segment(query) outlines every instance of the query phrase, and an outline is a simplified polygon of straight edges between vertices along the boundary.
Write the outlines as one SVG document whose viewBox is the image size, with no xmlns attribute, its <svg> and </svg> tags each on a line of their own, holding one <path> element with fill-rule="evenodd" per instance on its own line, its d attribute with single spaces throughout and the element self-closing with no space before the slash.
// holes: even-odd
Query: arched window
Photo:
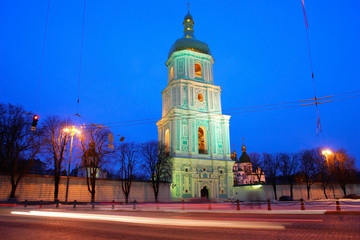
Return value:
<svg viewBox="0 0 360 240">
<path fill-rule="evenodd" d="M 207 154 L 207 135 L 206 128 L 204 126 L 200 126 L 198 130 L 198 144 L 199 154 Z"/>
<path fill-rule="evenodd" d="M 169 129 L 166 129 L 165 134 L 165 149 L 166 153 L 169 153 L 170 151 L 170 138 Z"/>
<path fill-rule="evenodd" d="M 199 93 L 198 95 L 198 99 L 201 103 L 202 101 L 203 103 L 204 97 L 202 93 Z"/>
<path fill-rule="evenodd" d="M 202 75 L 202 71 L 201 64 L 199 63 L 195 63 L 195 75 L 196 77 L 200 77 L 201 79 Z"/>
<path fill-rule="evenodd" d="M 171 66 L 170 73 L 170 80 L 173 80 L 174 78 L 173 66 L 172 68 Z"/>
</svg>

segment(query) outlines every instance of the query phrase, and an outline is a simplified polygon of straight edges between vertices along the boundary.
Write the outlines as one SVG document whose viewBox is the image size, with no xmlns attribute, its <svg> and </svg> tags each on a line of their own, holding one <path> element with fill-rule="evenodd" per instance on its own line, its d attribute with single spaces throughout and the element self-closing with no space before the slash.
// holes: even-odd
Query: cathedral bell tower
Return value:
<svg viewBox="0 0 360 240">
<path fill-rule="evenodd" d="M 214 60 L 207 44 L 195 38 L 193 27 L 194 23 L 193 18 L 188 11 L 184 19 L 184 36 L 176 41 L 170 49 L 166 63 L 168 71 L 168 85 L 162 92 L 162 119 L 157 122 L 159 139 L 172 155 L 173 166 L 171 192 L 173 200 L 178 200 L 186 198 L 204 198 L 216 200 L 227 199 L 233 195 L 233 161 L 230 157 L 229 122 L 230 116 L 222 114 L 221 105 L 221 87 L 214 85 L 213 74 L 213 68 Z"/>
</svg>

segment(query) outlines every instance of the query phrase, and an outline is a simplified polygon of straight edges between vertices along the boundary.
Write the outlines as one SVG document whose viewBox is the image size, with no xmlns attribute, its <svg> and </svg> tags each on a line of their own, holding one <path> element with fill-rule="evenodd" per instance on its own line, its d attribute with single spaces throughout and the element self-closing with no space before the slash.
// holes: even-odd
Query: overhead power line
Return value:
<svg viewBox="0 0 360 240">
<path fill-rule="evenodd" d="M 350 92 L 332 95 L 324 97 L 316 98 L 316 104 L 314 99 L 309 99 L 287 102 L 278 103 L 262 105 L 258 105 L 238 108 L 226 109 L 222 111 L 230 115 L 241 114 L 246 113 L 266 111 L 284 109 L 289 108 L 293 108 L 309 106 L 317 104 L 317 105 L 327 103 L 343 100 L 360 97 L 360 94 L 341 98 L 337 98 L 341 96 L 351 95 L 356 93 L 360 93 L 360 91 L 354 91 Z M 147 118 L 145 119 L 141 119 L 124 121 L 108 123 L 101 124 L 97 124 L 103 127 L 111 128 L 137 125 L 152 124 L 156 123 L 160 118 Z M 208 114 L 215 113 L 219 113 L 219 111 L 207 111 L 209 112 L 190 113 L 176 117 L 171 117 L 172 120 L 179 119 L 184 117 L 188 119 L 194 119 L 202 116 L 206 117 Z M 325 100 L 323 101 L 317 101 L 319 100 Z M 95 124 L 89 124 L 92 125 L 97 125 Z M 238 111 L 243 110 L 245 111 Z"/>
<path fill-rule="evenodd" d="M 308 30 L 309 26 L 308 27 L 308 22 L 305 9 L 305 5 L 304 0 L 302 0 L 302 5 L 304 17 L 305 23 L 306 35 L 308 50 L 309 59 L 311 71 L 311 76 L 313 85 L 314 93 L 314 104 L 316 108 L 317 116 L 317 134 L 322 131 L 321 130 L 320 117 L 319 112 L 317 99 L 319 99 L 316 96 L 316 89 L 315 84 L 313 67 L 312 62 L 311 52 L 310 47 L 310 43 L 308 34 Z"/>
<path fill-rule="evenodd" d="M 84 34 L 85 22 L 86 4 L 86 0 L 84 2 L 83 14 L 82 31 L 81 45 L 80 56 L 79 74 L 78 79 L 78 94 L 77 105 L 77 109 L 76 114 L 79 114 L 79 110 L 80 92 L 80 86 L 81 78 L 82 62 L 83 50 Z"/>
<path fill-rule="evenodd" d="M 40 73 L 38 82 L 38 86 L 36 100 L 36 111 L 40 110 L 39 109 L 39 99 L 41 83 L 42 77 L 43 67 L 45 51 L 45 46 L 47 33 L 48 23 L 49 16 L 50 4 L 50 0 L 48 0 L 48 4 L 46 16 L 45 27 L 43 42 L 42 49 L 41 60 L 40 69 Z"/>
</svg>

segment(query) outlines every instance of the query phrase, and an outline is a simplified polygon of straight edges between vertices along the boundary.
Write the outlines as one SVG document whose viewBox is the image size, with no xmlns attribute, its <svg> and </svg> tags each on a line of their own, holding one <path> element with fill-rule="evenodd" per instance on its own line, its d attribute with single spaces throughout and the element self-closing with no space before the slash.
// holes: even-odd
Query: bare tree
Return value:
<svg viewBox="0 0 360 240">
<path fill-rule="evenodd" d="M 282 174 L 284 179 L 289 183 L 290 187 L 290 197 L 293 198 L 293 188 L 294 180 L 295 182 L 294 176 L 297 170 L 298 166 L 298 156 L 297 154 L 293 154 L 282 153 L 278 154 L 279 163 L 279 167 L 280 171 Z"/>
<path fill-rule="evenodd" d="M 310 150 L 305 150 L 301 153 L 300 162 L 300 177 L 301 175 L 303 181 L 306 182 L 308 199 L 310 199 L 310 192 L 311 186 L 316 180 L 318 176 L 319 170 L 318 164 L 320 161 L 322 157 L 315 148 Z"/>
<path fill-rule="evenodd" d="M 139 156 L 139 145 L 135 143 L 121 143 L 117 149 L 117 162 L 119 163 L 120 167 L 119 172 L 121 183 L 122 190 L 125 196 L 125 203 L 128 204 L 128 200 L 131 188 L 132 183 L 136 176 L 135 177 L 136 171 L 137 159 Z"/>
<path fill-rule="evenodd" d="M 108 162 L 108 158 L 113 152 L 108 149 L 107 141 L 109 130 L 95 126 L 91 126 L 82 130 L 82 134 L 80 136 L 80 140 L 82 155 L 82 165 L 86 170 L 86 175 L 88 190 L 91 195 L 91 202 L 95 202 L 96 186 L 96 181 L 103 168 L 105 168 Z"/>
<path fill-rule="evenodd" d="M 264 167 L 264 163 L 263 159 L 260 154 L 256 152 L 251 152 L 253 153 L 249 153 L 250 160 L 252 164 L 253 168 L 254 171 L 258 179 L 258 182 L 261 183 L 261 179 L 264 174 L 264 170 L 263 172 Z"/>
<path fill-rule="evenodd" d="M 142 154 L 144 158 L 144 162 L 143 166 L 146 171 L 150 177 L 150 184 L 153 189 L 156 203 L 158 201 L 158 197 L 160 185 L 162 183 L 171 181 L 172 167 L 171 154 L 167 151 L 166 146 L 162 144 L 155 141 L 151 141 L 142 145 Z"/>
<path fill-rule="evenodd" d="M 344 149 L 340 149 L 334 153 L 334 164 L 332 169 L 332 173 L 342 189 L 345 196 L 347 194 L 346 189 L 346 184 L 353 183 L 355 179 L 355 159 L 347 154 L 347 153 Z"/>
<path fill-rule="evenodd" d="M 276 182 L 276 178 L 278 174 L 279 166 L 279 162 L 278 157 L 279 156 L 266 153 L 263 153 L 264 169 L 266 173 L 266 174 L 270 180 L 273 187 L 274 195 L 274 196 L 277 201 Z"/>
<path fill-rule="evenodd" d="M 0 163 L 1 171 L 8 174 L 11 185 L 10 199 L 15 199 L 16 195 L 16 189 L 23 176 L 29 171 L 35 157 L 39 152 L 41 143 L 39 130 L 34 132 L 30 130 L 32 119 L 31 115 L 27 114 L 22 106 L 17 106 L 10 104 L 0 104 Z"/>
<path fill-rule="evenodd" d="M 42 127 L 43 137 L 42 135 L 43 143 L 43 153 L 47 157 L 51 164 L 54 168 L 54 201 L 58 200 L 59 187 L 60 179 L 61 174 L 64 169 L 64 158 L 66 151 L 66 147 L 69 142 L 70 138 L 64 131 L 65 127 L 72 125 L 71 121 L 62 119 L 58 116 L 53 115 L 46 118 Z"/>
</svg>

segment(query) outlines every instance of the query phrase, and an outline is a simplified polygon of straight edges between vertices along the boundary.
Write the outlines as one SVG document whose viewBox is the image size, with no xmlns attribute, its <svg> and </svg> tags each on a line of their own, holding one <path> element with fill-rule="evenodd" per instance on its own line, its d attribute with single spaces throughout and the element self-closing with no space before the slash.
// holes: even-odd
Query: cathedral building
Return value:
<svg viewBox="0 0 360 240">
<path fill-rule="evenodd" d="M 242 147 L 242 155 L 237 160 L 237 155 L 235 150 L 231 155 L 231 157 L 235 162 L 233 167 L 234 177 L 234 185 L 239 185 L 254 184 L 265 183 L 265 175 L 263 171 L 259 168 L 255 169 L 254 170 L 250 158 L 246 152 L 246 148 L 244 144 Z"/>
<path fill-rule="evenodd" d="M 189 12 L 184 19 L 184 34 L 182 38 L 177 39 L 170 49 L 166 63 L 167 69 L 167 86 L 162 92 L 162 119 L 157 122 L 159 141 L 165 145 L 167 149 L 172 155 L 173 166 L 171 190 L 171 194 L 174 201 L 193 198 L 202 198 L 216 200 L 226 200 L 233 197 L 233 166 L 234 162 L 230 157 L 229 121 L 230 116 L 222 114 L 221 103 L 221 87 L 214 85 L 213 72 L 214 60 L 209 47 L 206 43 L 197 39 L 194 34 L 194 22 Z"/>
</svg>

